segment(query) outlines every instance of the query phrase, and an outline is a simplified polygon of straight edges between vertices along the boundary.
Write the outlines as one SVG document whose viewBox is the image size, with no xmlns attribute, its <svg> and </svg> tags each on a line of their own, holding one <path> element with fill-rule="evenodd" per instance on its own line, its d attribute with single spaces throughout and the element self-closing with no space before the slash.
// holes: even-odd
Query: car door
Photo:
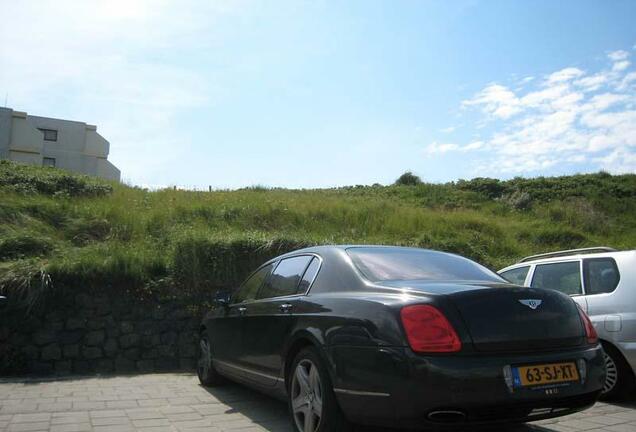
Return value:
<svg viewBox="0 0 636 432">
<path fill-rule="evenodd" d="M 265 282 L 258 293 L 257 300 L 248 305 L 244 317 L 243 338 L 245 342 L 241 358 L 241 363 L 244 367 L 252 372 L 252 380 L 264 386 L 274 386 L 282 374 L 282 367 L 283 363 L 282 353 L 293 323 L 293 311 L 298 302 L 299 297 L 303 294 L 298 292 L 299 286 L 306 270 L 314 257 L 310 255 L 302 255 L 282 259 Z"/>
<path fill-rule="evenodd" d="M 247 278 L 231 296 L 227 306 L 217 311 L 216 317 L 212 319 L 209 325 L 210 345 L 215 366 L 232 375 L 241 375 L 239 364 L 245 344 L 243 336 L 243 319 L 248 306 L 255 298 L 260 288 L 272 271 L 274 264 L 269 264 L 260 268 Z"/>
<path fill-rule="evenodd" d="M 531 287 L 557 290 L 572 297 L 573 300 L 585 311 L 587 311 L 587 304 L 584 293 L 583 287 L 582 264 L 579 258 L 574 260 L 568 260 L 536 264 L 532 276 Z"/>
</svg>

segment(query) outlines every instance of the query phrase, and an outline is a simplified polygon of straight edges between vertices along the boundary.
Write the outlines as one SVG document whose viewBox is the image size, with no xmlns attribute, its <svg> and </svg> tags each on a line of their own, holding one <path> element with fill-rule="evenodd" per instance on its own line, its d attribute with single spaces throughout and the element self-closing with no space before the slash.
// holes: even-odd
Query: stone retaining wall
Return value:
<svg viewBox="0 0 636 432">
<path fill-rule="evenodd" d="M 12 373 L 59 374 L 77 373 L 144 372 L 178 370 L 194 370 L 195 364 L 199 318 L 187 308 L 168 302 L 133 302 L 124 298 L 113 298 L 103 295 L 76 294 L 38 314 L 30 316 L 6 315 L 0 321 L 0 375 Z"/>
</svg>

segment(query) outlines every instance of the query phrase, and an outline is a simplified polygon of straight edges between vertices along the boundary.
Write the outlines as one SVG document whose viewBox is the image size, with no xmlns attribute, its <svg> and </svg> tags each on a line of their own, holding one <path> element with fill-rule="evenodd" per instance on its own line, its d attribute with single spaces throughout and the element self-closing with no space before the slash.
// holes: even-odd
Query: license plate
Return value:
<svg viewBox="0 0 636 432">
<path fill-rule="evenodd" d="M 563 362 L 561 363 L 543 364 L 527 366 L 512 367 L 514 387 L 525 387 L 554 384 L 578 381 L 579 375 L 575 362 Z"/>
</svg>

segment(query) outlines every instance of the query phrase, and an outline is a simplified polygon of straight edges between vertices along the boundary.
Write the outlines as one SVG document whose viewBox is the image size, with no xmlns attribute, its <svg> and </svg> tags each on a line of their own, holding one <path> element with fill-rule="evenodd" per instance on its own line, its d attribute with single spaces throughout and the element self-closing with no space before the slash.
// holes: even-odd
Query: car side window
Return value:
<svg viewBox="0 0 636 432">
<path fill-rule="evenodd" d="M 297 292 L 300 293 L 306 293 L 316 276 L 320 267 L 320 259 L 314 257 L 311 261 L 306 270 L 300 282 Z"/>
<path fill-rule="evenodd" d="M 241 285 L 232 297 L 232 303 L 240 303 L 242 302 L 256 299 L 257 294 L 264 281 L 265 281 L 270 274 L 273 268 L 274 264 L 270 264 L 258 270 Z"/>
<path fill-rule="evenodd" d="M 314 257 L 305 255 L 289 258 L 281 260 L 280 262 L 263 286 L 257 296 L 258 299 L 277 297 L 296 294 L 301 278 L 310 261 Z"/>
<path fill-rule="evenodd" d="M 569 295 L 578 295 L 582 294 L 580 264 L 577 260 L 573 262 L 567 262 L 544 264 L 537 265 L 535 269 L 532 281 L 531 286 L 537 288 L 544 288 L 556 290 Z"/>
<path fill-rule="evenodd" d="M 525 266 L 505 271 L 500 273 L 500 275 L 510 282 L 514 284 L 523 286 L 530 267 L 531 266 Z"/>
<path fill-rule="evenodd" d="M 583 260 L 584 266 L 584 275 L 586 291 L 586 294 L 591 294 L 612 293 L 616 288 L 620 279 L 620 275 L 615 261 L 611 258 L 592 258 Z"/>
</svg>

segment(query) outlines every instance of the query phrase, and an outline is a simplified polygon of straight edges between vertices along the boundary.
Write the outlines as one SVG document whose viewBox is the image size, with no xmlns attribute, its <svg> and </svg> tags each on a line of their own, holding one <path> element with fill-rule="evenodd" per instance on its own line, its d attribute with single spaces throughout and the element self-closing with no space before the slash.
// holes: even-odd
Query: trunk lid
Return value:
<svg viewBox="0 0 636 432">
<path fill-rule="evenodd" d="M 469 332 L 476 350 L 486 352 L 511 351 L 530 351 L 552 349 L 560 349 L 582 345 L 586 335 L 580 319 L 576 304 L 567 296 L 556 291 L 543 289 L 525 288 L 514 286 L 500 286 L 495 288 L 457 291 L 448 295 L 460 314 Z"/>
</svg>

